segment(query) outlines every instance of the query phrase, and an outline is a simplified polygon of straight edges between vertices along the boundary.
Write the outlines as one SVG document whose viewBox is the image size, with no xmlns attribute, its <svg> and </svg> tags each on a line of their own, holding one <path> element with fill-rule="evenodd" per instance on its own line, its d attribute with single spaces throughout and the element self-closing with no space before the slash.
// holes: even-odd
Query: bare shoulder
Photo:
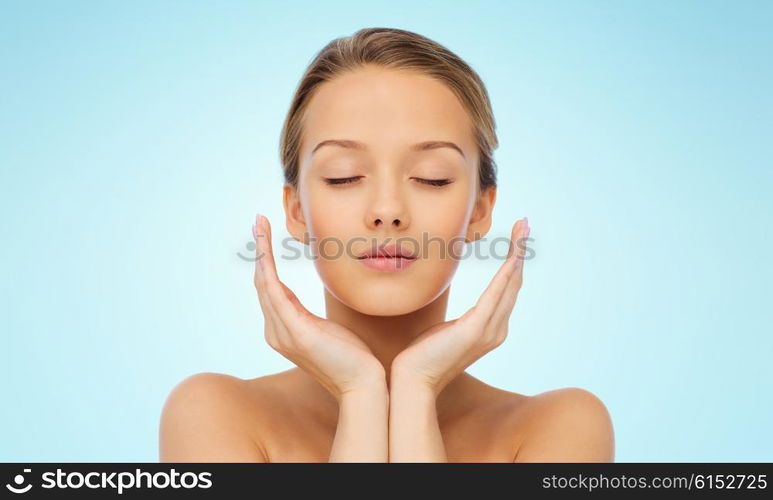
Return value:
<svg viewBox="0 0 773 500">
<path fill-rule="evenodd" d="M 185 378 L 172 389 L 164 404 L 159 424 L 159 456 L 161 462 L 266 462 L 266 454 L 254 437 L 255 419 L 258 415 L 253 411 L 259 399 L 249 381 L 228 375 L 210 372 L 203 372 Z"/>
<path fill-rule="evenodd" d="M 611 417 L 604 403 L 593 392 L 577 387 L 569 387 L 545 392 L 532 396 L 519 396 L 514 401 L 514 414 L 517 418 L 520 442 L 514 459 L 518 462 L 614 462 L 614 432 Z"/>
</svg>

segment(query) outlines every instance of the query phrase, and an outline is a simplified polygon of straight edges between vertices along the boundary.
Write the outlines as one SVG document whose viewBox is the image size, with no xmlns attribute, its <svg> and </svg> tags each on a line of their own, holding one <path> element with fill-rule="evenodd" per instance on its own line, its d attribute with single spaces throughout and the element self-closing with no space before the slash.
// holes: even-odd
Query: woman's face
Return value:
<svg viewBox="0 0 773 500">
<path fill-rule="evenodd" d="M 478 153 L 471 120 L 453 92 L 442 83 L 420 73 L 369 66 L 345 74 L 318 87 L 306 110 L 300 154 L 298 191 L 286 186 L 285 199 L 288 229 L 295 237 L 310 244 L 316 268 L 329 292 L 349 307 L 368 315 L 398 315 L 412 312 L 435 300 L 447 287 L 457 267 L 465 241 L 475 240 L 488 230 L 495 193 L 478 198 Z M 393 270 L 376 269 L 366 264 L 376 261 L 357 258 L 364 250 L 395 243 L 416 254 L 416 260 L 392 259 L 384 262 Z"/>
</svg>

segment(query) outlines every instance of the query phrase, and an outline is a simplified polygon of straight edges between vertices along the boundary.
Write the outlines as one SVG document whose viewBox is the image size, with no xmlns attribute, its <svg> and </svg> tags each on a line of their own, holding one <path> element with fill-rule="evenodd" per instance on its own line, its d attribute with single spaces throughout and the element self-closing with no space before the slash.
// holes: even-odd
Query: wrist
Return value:
<svg viewBox="0 0 773 500">
<path fill-rule="evenodd" d="M 435 401 L 437 393 L 434 386 L 424 377 L 417 374 L 410 370 L 401 369 L 400 367 L 394 367 L 390 373 L 390 382 L 389 389 L 390 397 L 403 397 L 405 396 Z"/>
<path fill-rule="evenodd" d="M 361 399 L 369 395 L 383 396 L 384 394 L 388 394 L 388 389 L 384 367 L 380 364 L 373 368 L 362 373 L 355 381 L 351 381 L 346 387 L 341 390 L 338 396 L 339 402 L 344 398 L 357 398 Z"/>
<path fill-rule="evenodd" d="M 338 399 L 340 406 L 346 403 L 363 404 L 370 404 L 379 405 L 383 403 L 389 405 L 389 391 L 385 380 L 383 377 L 379 380 L 373 380 L 368 383 L 364 383 L 341 393 Z"/>
</svg>

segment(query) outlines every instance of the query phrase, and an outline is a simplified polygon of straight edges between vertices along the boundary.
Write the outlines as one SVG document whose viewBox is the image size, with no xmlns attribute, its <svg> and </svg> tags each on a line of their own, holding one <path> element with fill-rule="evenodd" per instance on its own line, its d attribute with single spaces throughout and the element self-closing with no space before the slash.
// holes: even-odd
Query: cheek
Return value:
<svg viewBox="0 0 773 500">
<path fill-rule="evenodd" d="M 356 283 L 351 283 L 352 264 L 362 265 L 352 259 L 355 250 L 359 249 L 362 244 L 362 234 L 355 233 L 363 225 L 357 215 L 359 209 L 355 200 L 318 193 L 311 193 L 307 200 L 305 218 L 310 238 L 310 250 L 317 273 L 330 292 L 344 302 L 348 302 L 348 297 L 342 297 L 340 293 L 345 293 L 349 290 L 356 291 Z"/>
<path fill-rule="evenodd" d="M 332 248 L 331 242 L 337 242 L 351 237 L 353 232 L 362 225 L 357 215 L 362 210 L 360 201 L 351 197 L 335 196 L 320 189 L 310 189 L 306 198 L 304 214 L 310 236 L 314 238 L 319 242 L 326 241 L 325 246 Z"/>
<path fill-rule="evenodd" d="M 411 222 L 417 230 L 416 235 L 421 234 L 423 244 L 425 240 L 442 240 L 446 247 L 446 254 L 450 251 L 457 251 L 456 256 L 463 250 L 465 237 L 468 225 L 469 215 L 468 199 L 464 196 L 439 198 L 432 203 L 430 208 L 415 211 Z"/>
</svg>

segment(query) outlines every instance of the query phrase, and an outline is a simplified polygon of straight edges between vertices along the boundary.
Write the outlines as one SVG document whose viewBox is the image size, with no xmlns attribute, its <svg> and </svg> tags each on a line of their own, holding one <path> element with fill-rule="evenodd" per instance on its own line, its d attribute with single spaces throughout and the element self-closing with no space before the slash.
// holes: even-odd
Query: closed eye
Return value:
<svg viewBox="0 0 773 500">
<path fill-rule="evenodd" d="M 413 178 L 420 182 L 426 184 L 434 186 L 443 186 L 451 183 L 453 181 L 450 179 L 431 179 Z"/>
<path fill-rule="evenodd" d="M 325 182 L 330 185 L 339 185 L 352 183 L 358 181 L 362 176 L 354 176 L 356 177 L 338 178 L 324 178 Z M 425 184 L 439 187 L 444 186 L 453 182 L 451 179 L 434 179 L 412 178 L 419 182 Z"/>
<path fill-rule="evenodd" d="M 330 185 L 335 185 L 346 184 L 351 183 L 356 181 L 363 176 L 355 176 L 357 177 L 339 178 L 325 178 L 325 182 Z"/>
</svg>

